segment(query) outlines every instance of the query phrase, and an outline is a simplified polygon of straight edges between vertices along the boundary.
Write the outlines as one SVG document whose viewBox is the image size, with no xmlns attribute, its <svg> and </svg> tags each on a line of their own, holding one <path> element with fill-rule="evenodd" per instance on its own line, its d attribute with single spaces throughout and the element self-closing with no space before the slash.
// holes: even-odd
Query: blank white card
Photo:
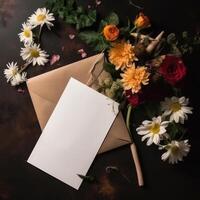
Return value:
<svg viewBox="0 0 200 200">
<path fill-rule="evenodd" d="M 41 135 L 27 162 L 78 190 L 83 180 L 77 174 L 86 175 L 86 174 L 96 155 L 112 124 L 118 113 L 118 103 L 92 89 L 78 81 L 72 78 L 71 78 L 66 87 L 46 126 Z"/>
</svg>

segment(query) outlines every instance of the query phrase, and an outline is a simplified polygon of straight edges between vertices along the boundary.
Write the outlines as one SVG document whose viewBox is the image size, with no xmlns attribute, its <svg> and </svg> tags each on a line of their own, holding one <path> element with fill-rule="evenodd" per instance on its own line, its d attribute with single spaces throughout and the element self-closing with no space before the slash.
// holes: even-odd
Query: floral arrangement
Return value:
<svg viewBox="0 0 200 200">
<path fill-rule="evenodd" d="M 50 11 L 45 8 L 39 8 L 28 18 L 27 22 L 22 24 L 22 28 L 21 31 L 22 31 L 19 35 L 20 42 L 22 42 L 24 46 L 21 49 L 20 55 L 25 62 L 22 66 L 18 66 L 17 62 L 12 62 L 7 64 L 7 69 L 4 70 L 4 73 L 7 80 L 12 86 L 16 86 L 26 81 L 27 74 L 28 73 L 24 71 L 32 64 L 33 66 L 38 65 L 44 65 L 48 62 L 48 58 L 49 56 L 45 51 L 41 49 L 40 44 L 41 34 L 44 26 L 45 24 L 49 30 L 53 25 L 52 21 L 56 20 L 55 19 L 52 13 L 48 13 Z"/>
<path fill-rule="evenodd" d="M 192 107 L 189 106 L 189 99 L 183 95 L 181 89 L 184 79 L 187 74 L 187 69 L 183 60 L 185 55 L 190 54 L 200 45 L 200 35 L 198 34 L 191 36 L 186 30 L 179 35 L 173 33 L 166 35 L 163 30 L 156 37 L 152 37 L 149 33 L 151 29 L 151 20 L 144 13 L 139 6 L 130 1 L 130 4 L 140 10 L 138 15 L 133 19 L 129 19 L 126 25 L 120 22 L 118 15 L 113 12 L 104 19 L 97 19 L 96 7 L 102 2 L 97 0 L 95 6 L 88 5 L 87 10 L 79 5 L 73 0 L 64 1 L 60 0 L 49 0 L 47 4 L 54 14 L 62 19 L 68 24 L 74 25 L 78 31 L 78 36 L 89 45 L 97 52 L 104 52 L 105 58 L 104 67 L 104 71 L 108 74 L 103 77 L 99 76 L 97 80 L 98 90 L 104 94 L 120 103 L 120 107 L 126 116 L 126 122 L 132 138 L 134 132 L 142 136 L 142 141 L 146 140 L 148 146 L 153 144 L 158 146 L 158 149 L 164 152 L 161 157 L 162 160 L 173 164 L 183 160 L 183 157 L 189 153 L 190 149 L 190 145 L 188 141 L 185 137 L 186 131 L 184 124 L 190 114 L 192 114 Z"/>
</svg>

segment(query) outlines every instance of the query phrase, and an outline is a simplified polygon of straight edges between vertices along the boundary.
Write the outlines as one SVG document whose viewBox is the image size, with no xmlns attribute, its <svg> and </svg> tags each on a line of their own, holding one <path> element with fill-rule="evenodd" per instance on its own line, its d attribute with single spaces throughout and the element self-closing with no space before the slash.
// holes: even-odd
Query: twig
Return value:
<svg viewBox="0 0 200 200">
<path fill-rule="evenodd" d="M 129 0 L 129 4 L 140 10 L 143 10 L 144 8 L 138 5 L 137 5 L 130 0 Z"/>
<path fill-rule="evenodd" d="M 140 163 L 137 151 L 136 146 L 133 142 L 130 146 L 131 152 L 132 152 L 132 156 L 134 161 L 137 175 L 138 183 L 138 184 L 140 187 L 145 185 L 144 184 L 143 176 Z"/>
<path fill-rule="evenodd" d="M 42 30 L 43 26 L 44 25 L 41 25 L 39 30 L 38 39 L 38 43 L 40 43 Z"/>
<path fill-rule="evenodd" d="M 136 146 L 134 143 L 133 138 L 130 131 L 130 119 L 132 108 L 132 107 L 129 103 L 128 108 L 128 110 L 126 119 L 126 123 L 129 133 L 132 143 L 130 146 L 131 151 L 135 166 L 137 175 L 138 183 L 139 186 L 143 186 L 144 184 L 142 172 L 140 163 L 137 151 Z"/>
<path fill-rule="evenodd" d="M 30 66 L 31 62 L 28 62 L 24 64 L 19 71 L 19 73 L 21 73 Z"/>
</svg>

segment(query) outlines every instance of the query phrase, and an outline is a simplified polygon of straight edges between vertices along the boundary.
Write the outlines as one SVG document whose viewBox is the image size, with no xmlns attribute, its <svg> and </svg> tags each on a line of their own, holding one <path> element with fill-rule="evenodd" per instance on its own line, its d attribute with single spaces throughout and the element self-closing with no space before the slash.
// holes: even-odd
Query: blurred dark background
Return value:
<svg viewBox="0 0 200 200">
<path fill-rule="evenodd" d="M 9 61 L 18 61 L 19 65 L 23 63 L 19 55 L 20 49 L 20 43 L 17 35 L 20 31 L 22 23 L 39 7 L 44 7 L 45 0 L 0 0 L 0 200 L 64 200 L 118 200 L 145 199 L 149 198 L 156 199 L 180 199 L 184 200 L 189 199 L 200 199 L 200 165 L 199 146 L 200 142 L 199 119 L 199 103 L 200 99 L 198 93 L 199 84 L 200 80 L 199 75 L 199 52 L 194 52 L 193 55 L 184 60 L 188 68 L 188 74 L 184 89 L 185 95 L 190 98 L 190 102 L 194 108 L 194 113 L 189 119 L 188 124 L 188 136 L 192 146 L 191 151 L 185 161 L 177 165 L 171 165 L 164 163 L 160 160 L 161 152 L 158 151 L 156 147 L 148 147 L 140 141 L 140 137 L 135 136 L 135 140 L 137 145 L 144 175 L 145 187 L 140 189 L 137 185 L 137 180 L 134 166 L 128 146 L 97 156 L 88 174 L 95 176 L 98 181 L 92 184 L 84 182 L 79 191 L 75 191 L 66 185 L 29 165 L 26 161 L 38 138 L 41 132 L 26 86 L 22 86 L 22 91 L 7 84 L 3 74 L 3 71 Z M 165 1 L 151 0 L 134 0 L 133 2 L 143 7 L 145 14 L 149 16 L 153 24 L 153 28 L 156 32 L 163 31 L 180 33 L 184 30 L 188 30 L 192 32 L 200 30 L 200 15 L 199 2 L 195 0 L 186 1 L 172 0 Z M 28 70 L 29 77 L 44 73 L 67 64 L 81 59 L 80 55 L 76 51 L 83 47 L 89 56 L 94 54 L 90 48 L 78 39 L 70 40 L 67 34 L 75 33 L 74 28 L 59 22 L 51 32 L 45 31 L 42 36 L 42 43 L 43 47 L 50 55 L 55 54 L 60 54 L 61 58 L 60 62 L 52 66 L 48 64 L 43 67 L 30 67 Z M 105 16 L 112 10 L 118 13 L 124 23 L 128 17 L 133 20 L 138 11 L 135 7 L 129 5 L 129 1 L 125 0 L 121 1 L 103 0 L 97 9 L 101 16 Z M 118 174 L 112 175 L 106 174 L 105 170 L 106 166 L 117 166 L 120 170 L 130 181 L 130 182 Z M 95 5 L 95 1 L 82 1 L 80 3 L 86 5 Z"/>
</svg>

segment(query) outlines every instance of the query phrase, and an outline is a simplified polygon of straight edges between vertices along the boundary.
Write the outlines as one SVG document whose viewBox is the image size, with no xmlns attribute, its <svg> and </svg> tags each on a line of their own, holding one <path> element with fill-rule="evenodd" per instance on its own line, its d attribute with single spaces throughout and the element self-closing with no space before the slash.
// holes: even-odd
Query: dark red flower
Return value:
<svg viewBox="0 0 200 200">
<path fill-rule="evenodd" d="M 170 55 L 166 56 L 164 60 L 159 69 L 159 73 L 163 76 L 166 81 L 171 84 L 174 85 L 178 82 L 182 80 L 185 77 L 186 73 L 186 68 L 182 60 L 178 57 L 174 56 L 168 56 Z"/>
<path fill-rule="evenodd" d="M 137 94 L 132 94 L 131 90 L 126 90 L 125 93 L 127 99 L 129 103 L 130 104 L 134 107 L 138 106 L 141 102 L 140 101 L 139 95 Z"/>
</svg>

